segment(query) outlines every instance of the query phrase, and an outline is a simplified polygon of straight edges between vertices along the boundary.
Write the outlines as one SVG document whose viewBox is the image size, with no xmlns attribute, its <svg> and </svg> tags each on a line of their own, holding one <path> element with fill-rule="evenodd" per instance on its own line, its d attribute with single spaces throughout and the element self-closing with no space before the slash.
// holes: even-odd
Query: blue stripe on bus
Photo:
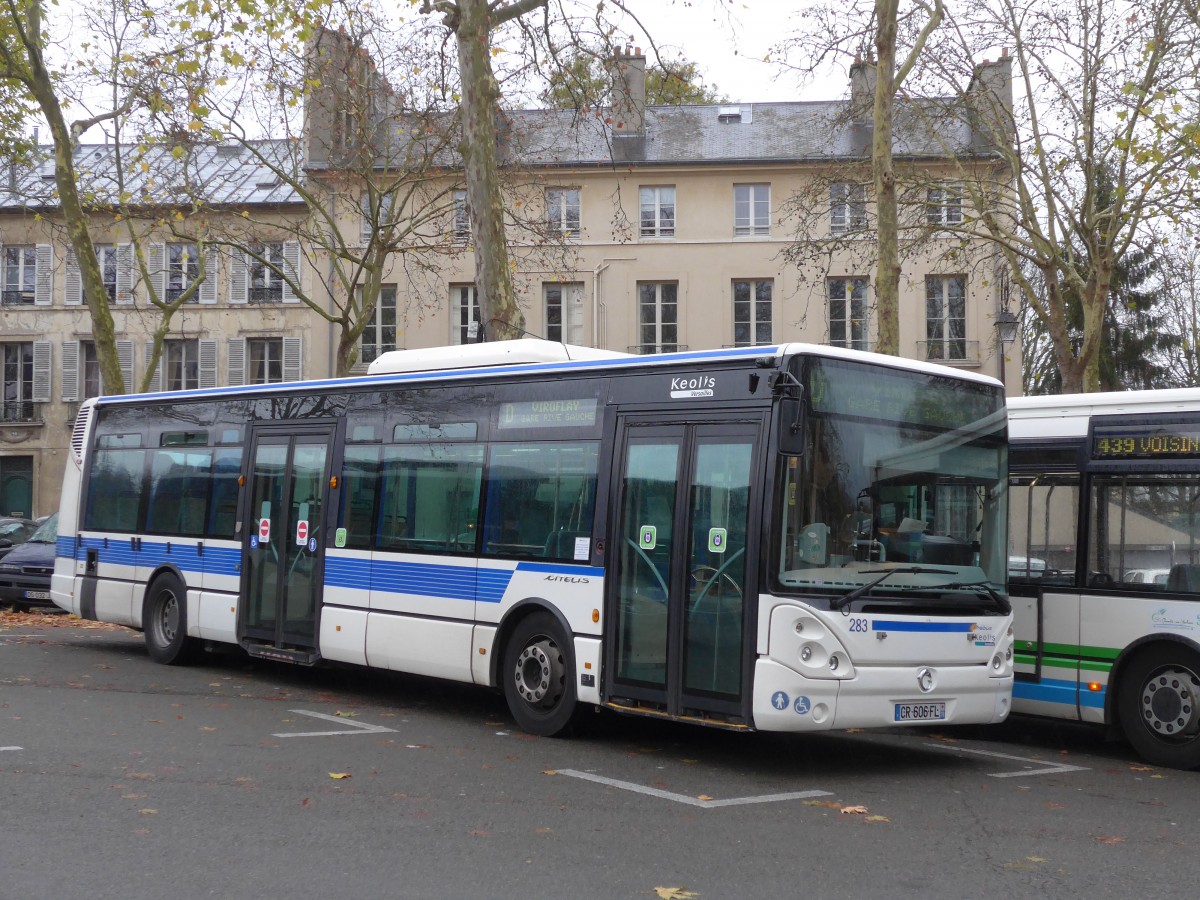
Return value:
<svg viewBox="0 0 1200 900">
<path fill-rule="evenodd" d="M 876 631 L 945 633 L 965 633 L 971 631 L 975 628 L 975 623 L 961 622 L 926 622 L 872 619 L 872 629 Z"/>
<path fill-rule="evenodd" d="M 1014 699 L 1028 700 L 1066 705 L 1073 707 L 1077 704 L 1089 708 L 1104 708 L 1107 687 L 1099 691 L 1082 690 L 1077 682 L 1060 679 L 1050 679 L 1044 678 L 1037 682 L 1031 682 L 1018 680 L 1014 682 L 1013 691 Z"/>
<path fill-rule="evenodd" d="M 572 576 L 602 577 L 604 570 L 596 567 L 583 567 L 561 564 L 519 563 L 515 569 L 475 566 L 469 561 L 462 565 L 327 557 L 325 571 L 326 586 L 369 590 L 490 603 L 500 603 L 514 575 L 518 572 Z"/>
<path fill-rule="evenodd" d="M 202 552 L 197 547 L 199 540 L 195 538 L 179 538 L 168 541 L 142 539 L 140 550 L 135 551 L 128 538 L 111 538 L 107 539 L 91 537 L 81 540 L 77 550 L 75 537 L 59 537 L 56 542 L 56 555 L 70 559 L 84 559 L 87 550 L 97 550 L 100 562 L 112 565 L 154 567 L 168 562 L 184 572 L 236 576 L 240 573 L 241 552 L 239 548 L 205 545 Z"/>
</svg>

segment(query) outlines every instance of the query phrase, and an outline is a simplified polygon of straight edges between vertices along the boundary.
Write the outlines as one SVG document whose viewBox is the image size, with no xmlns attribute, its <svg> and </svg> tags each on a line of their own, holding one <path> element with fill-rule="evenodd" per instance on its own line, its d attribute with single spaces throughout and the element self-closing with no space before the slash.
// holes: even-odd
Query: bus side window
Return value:
<svg viewBox="0 0 1200 900">
<path fill-rule="evenodd" d="M 1010 478 L 1009 546 L 1008 575 L 1010 585 L 1036 585 L 1052 576 L 1059 585 L 1072 583 L 1076 565 L 1076 531 L 1078 515 L 1079 481 L 1076 475 L 1036 476 L 1021 474 Z"/>
<path fill-rule="evenodd" d="M 1095 586 L 1120 585 L 1122 591 L 1188 593 L 1200 592 L 1200 492 L 1200 475 L 1137 473 L 1129 475 L 1104 475 L 1093 478 L 1089 543 L 1089 583 Z"/>
<path fill-rule="evenodd" d="M 355 549 L 371 549 L 376 515 L 380 449 L 378 445 L 351 445 L 346 448 L 343 466 L 343 480 L 342 503 L 338 519 L 339 528 L 346 529 L 345 547 Z"/>
</svg>

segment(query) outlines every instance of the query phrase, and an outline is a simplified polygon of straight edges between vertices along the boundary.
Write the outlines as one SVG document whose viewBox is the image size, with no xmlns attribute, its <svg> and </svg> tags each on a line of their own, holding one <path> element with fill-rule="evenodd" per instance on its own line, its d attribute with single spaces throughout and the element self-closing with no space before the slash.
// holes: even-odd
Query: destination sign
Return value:
<svg viewBox="0 0 1200 900">
<path fill-rule="evenodd" d="M 595 425 L 598 402 L 595 398 L 580 399 L 551 399 L 517 402 L 500 403 L 498 424 L 499 429 L 522 428 L 587 427 Z"/>
<path fill-rule="evenodd" d="M 1093 435 L 1091 453 L 1093 459 L 1128 459 L 1179 458 L 1200 456 L 1200 428 L 1160 426 L 1123 426 L 1110 429 L 1096 429 Z"/>
</svg>

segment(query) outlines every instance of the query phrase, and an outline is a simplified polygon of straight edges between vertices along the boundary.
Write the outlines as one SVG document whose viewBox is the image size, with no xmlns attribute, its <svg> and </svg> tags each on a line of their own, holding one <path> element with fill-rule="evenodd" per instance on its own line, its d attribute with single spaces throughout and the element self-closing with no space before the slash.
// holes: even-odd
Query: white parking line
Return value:
<svg viewBox="0 0 1200 900">
<path fill-rule="evenodd" d="M 0 751 L 19 751 L 24 748 L 17 746 L 4 746 L 0 747 Z"/>
<path fill-rule="evenodd" d="M 356 722 L 342 717 L 316 712 L 296 709 L 289 712 L 329 721 L 340 725 L 352 727 L 331 731 L 327 731 L 292 733 L 277 733 L 272 736 L 283 738 L 296 737 L 305 737 L 392 732 L 396 730 L 381 726 Z"/>
<path fill-rule="evenodd" d="M 572 769 L 556 769 L 558 774 L 593 782 L 616 788 L 702 808 L 710 808 L 773 802 L 827 796 L 831 796 L 830 792 L 817 790 L 726 799 L 722 800 L 706 799 L 675 793 L 630 782 L 622 781 Z"/>
<path fill-rule="evenodd" d="M 1050 763 L 1040 760 L 988 751 L 941 744 L 927 743 L 925 746 L 951 752 L 972 753 L 978 755 L 1014 761 L 1027 764 L 1027 768 L 1023 771 L 1011 772 L 989 773 L 988 777 L 1007 778 L 1063 773 L 1089 770 L 1088 767 L 1076 766 L 1057 763 Z"/>
</svg>

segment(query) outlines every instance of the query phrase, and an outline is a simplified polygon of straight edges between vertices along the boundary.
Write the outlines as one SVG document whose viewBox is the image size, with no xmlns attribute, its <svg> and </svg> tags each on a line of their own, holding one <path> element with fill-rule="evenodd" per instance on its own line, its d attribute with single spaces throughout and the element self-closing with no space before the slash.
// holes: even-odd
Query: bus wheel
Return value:
<svg viewBox="0 0 1200 900">
<path fill-rule="evenodd" d="M 501 674 L 506 701 L 517 723 L 524 731 L 541 736 L 561 735 L 570 725 L 576 704 L 574 684 L 566 638 L 556 620 L 548 613 L 540 612 L 528 617 L 518 624 L 505 647 Z"/>
<path fill-rule="evenodd" d="M 1119 717 L 1122 730 L 1129 742 L 1143 759 L 1155 765 L 1180 769 L 1192 769 L 1200 766 L 1200 655 L 1184 646 L 1158 649 L 1139 655 L 1122 675 L 1118 691 Z"/>
<path fill-rule="evenodd" d="M 190 662 L 196 653 L 197 642 L 186 635 L 186 592 L 176 575 L 162 574 L 151 583 L 144 602 L 143 619 L 144 632 L 148 653 L 155 661 L 168 665 L 181 665 Z"/>
</svg>

